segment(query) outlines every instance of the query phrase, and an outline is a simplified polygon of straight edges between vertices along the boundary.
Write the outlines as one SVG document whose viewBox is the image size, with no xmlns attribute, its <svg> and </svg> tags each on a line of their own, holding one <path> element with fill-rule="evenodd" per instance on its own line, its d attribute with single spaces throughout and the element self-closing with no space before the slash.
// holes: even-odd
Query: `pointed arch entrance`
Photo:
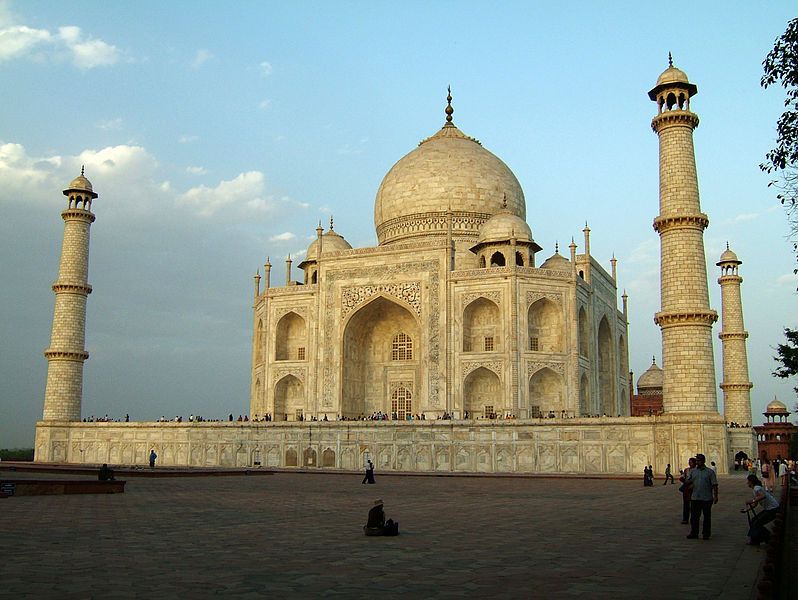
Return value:
<svg viewBox="0 0 798 600">
<path fill-rule="evenodd" d="M 289 312 L 280 319 L 277 325 L 276 331 L 275 348 L 275 360 L 304 360 L 307 343 L 307 329 L 305 321 L 301 316 L 294 312 Z"/>
<path fill-rule="evenodd" d="M 499 351 L 502 346 L 500 313 L 499 308 L 493 301 L 481 297 L 468 304 L 463 313 L 463 352 L 486 352 Z"/>
<path fill-rule="evenodd" d="M 579 416 L 587 416 L 591 414 L 590 405 L 591 407 L 590 398 L 590 389 L 588 377 L 586 373 L 582 373 L 580 380 L 579 395 Z"/>
<path fill-rule="evenodd" d="M 564 402 L 564 386 L 562 376 L 547 367 L 537 370 L 529 379 L 529 392 L 530 412 L 537 412 L 544 417 L 549 416 L 561 417 L 566 408 Z"/>
<path fill-rule="evenodd" d="M 470 418 L 495 418 L 496 415 L 504 410 L 504 403 L 500 379 L 496 373 L 484 367 L 480 367 L 468 374 L 463 383 L 464 403 L 464 408 L 468 413 Z"/>
<path fill-rule="evenodd" d="M 562 314 L 557 304 L 546 298 L 541 298 L 530 305 L 528 312 L 528 322 L 529 350 L 545 352 L 563 352 L 564 343 L 564 332 L 562 324 Z"/>
<path fill-rule="evenodd" d="M 346 324 L 343 337 L 342 366 L 342 391 L 341 412 L 344 417 L 355 417 L 380 412 L 391 414 L 392 400 L 389 388 L 391 382 L 400 380 L 408 390 L 417 388 L 417 384 L 420 380 L 421 358 L 423 351 L 420 329 L 415 317 L 408 309 L 398 303 L 380 295 L 355 312 Z"/>
<path fill-rule="evenodd" d="M 303 415 L 305 402 L 304 393 L 304 386 L 300 380 L 292 375 L 287 375 L 278 381 L 275 387 L 274 394 L 274 421 L 297 420 Z"/>
<path fill-rule="evenodd" d="M 600 407 L 601 413 L 611 416 L 616 415 L 613 369 L 614 361 L 613 351 L 614 345 L 609 324 L 606 316 L 601 319 L 598 330 L 598 359 L 599 393 Z"/>
</svg>

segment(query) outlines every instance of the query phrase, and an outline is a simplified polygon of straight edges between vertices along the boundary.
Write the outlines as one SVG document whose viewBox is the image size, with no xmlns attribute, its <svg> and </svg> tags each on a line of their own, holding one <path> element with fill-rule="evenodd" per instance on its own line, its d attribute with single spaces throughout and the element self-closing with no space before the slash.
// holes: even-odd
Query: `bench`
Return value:
<svg viewBox="0 0 798 600">
<path fill-rule="evenodd" d="M 123 493 L 126 481 L 72 480 L 9 479 L 1 479 L 0 484 L 0 494 L 8 496 L 56 495 L 71 494 L 100 494 Z"/>
</svg>

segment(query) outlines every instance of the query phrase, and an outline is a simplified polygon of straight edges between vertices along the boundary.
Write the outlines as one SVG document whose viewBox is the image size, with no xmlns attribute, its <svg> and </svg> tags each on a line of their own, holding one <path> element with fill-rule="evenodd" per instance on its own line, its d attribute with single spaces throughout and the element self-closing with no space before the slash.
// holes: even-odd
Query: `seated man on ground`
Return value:
<svg viewBox="0 0 798 600">
<path fill-rule="evenodd" d="M 385 516 L 383 508 L 383 500 L 375 500 L 373 507 L 369 511 L 367 524 L 363 527 L 365 535 L 370 536 L 394 536 L 398 535 L 398 524 L 391 519 L 385 520 Z"/>
<path fill-rule="evenodd" d="M 114 480 L 114 473 L 112 469 L 108 467 L 108 465 L 104 463 L 99 471 L 98 478 L 101 481 L 109 481 Z"/>
</svg>

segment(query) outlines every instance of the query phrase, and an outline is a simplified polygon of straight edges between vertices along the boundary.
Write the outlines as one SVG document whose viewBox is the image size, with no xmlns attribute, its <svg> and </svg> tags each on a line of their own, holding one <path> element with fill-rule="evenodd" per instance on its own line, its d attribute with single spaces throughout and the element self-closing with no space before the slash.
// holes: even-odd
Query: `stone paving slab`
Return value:
<svg viewBox="0 0 798 600">
<path fill-rule="evenodd" d="M 0 534 L 4 558 L 0 562 L 0 598 L 318 598 L 572 598 L 699 598 L 749 599 L 764 550 L 743 545 L 747 522 L 738 511 L 750 494 L 742 477 L 720 477 L 720 502 L 713 510 L 713 539 L 686 540 L 687 526 L 681 525 L 681 498 L 673 485 L 644 488 L 640 481 L 555 479 L 379 477 L 376 485 L 360 485 L 361 476 L 279 473 L 269 477 L 141 478 L 129 480 L 124 495 L 18 497 L 0 500 Z M 399 521 L 401 536 L 394 538 L 366 538 L 361 529 L 374 498 L 384 499 L 387 515 Z"/>
</svg>

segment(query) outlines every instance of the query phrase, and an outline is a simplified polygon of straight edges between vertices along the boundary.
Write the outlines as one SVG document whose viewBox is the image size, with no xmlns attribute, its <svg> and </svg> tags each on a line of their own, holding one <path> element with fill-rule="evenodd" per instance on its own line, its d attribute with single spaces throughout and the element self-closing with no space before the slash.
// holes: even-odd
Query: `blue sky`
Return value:
<svg viewBox="0 0 798 600">
<path fill-rule="evenodd" d="M 638 377 L 661 352 L 659 331 L 651 319 L 659 307 L 658 270 L 659 240 L 651 225 L 658 208 L 657 140 L 649 126 L 656 107 L 645 95 L 667 64 L 667 51 L 700 89 L 692 107 L 702 120 L 695 137 L 702 207 L 711 219 L 705 236 L 712 307 L 720 310 L 716 261 L 728 240 L 740 258 L 755 420 L 774 395 L 793 405 L 792 384 L 771 377 L 773 346 L 781 341 L 783 326 L 796 327 L 796 281 L 785 216 L 757 166 L 773 143 L 784 92 L 760 89 L 761 61 L 794 14 L 785 3 L 717 2 L 682 8 L 641 3 L 413 2 L 274 2 L 0 2 L 0 74 L 4 104 L 0 119 L 0 309 L 0 447 L 32 445 L 35 421 L 41 416 L 53 298 L 62 231 L 63 189 L 84 164 L 97 193 L 91 247 L 87 342 L 83 413 L 144 420 L 191 413 L 214 417 L 248 412 L 252 276 L 270 255 L 275 283 L 283 281 L 285 255 L 301 257 L 319 221 L 335 217 L 336 229 L 354 246 L 374 246 L 373 201 L 379 183 L 392 164 L 443 125 L 446 86 L 452 84 L 456 124 L 509 164 L 525 191 L 529 223 L 545 257 L 575 236 L 578 244 L 586 220 L 591 225 L 591 252 L 608 268 L 613 251 L 618 259 L 619 285 L 630 293 L 630 365 Z M 720 344 L 715 342 L 720 384 Z"/>
</svg>

